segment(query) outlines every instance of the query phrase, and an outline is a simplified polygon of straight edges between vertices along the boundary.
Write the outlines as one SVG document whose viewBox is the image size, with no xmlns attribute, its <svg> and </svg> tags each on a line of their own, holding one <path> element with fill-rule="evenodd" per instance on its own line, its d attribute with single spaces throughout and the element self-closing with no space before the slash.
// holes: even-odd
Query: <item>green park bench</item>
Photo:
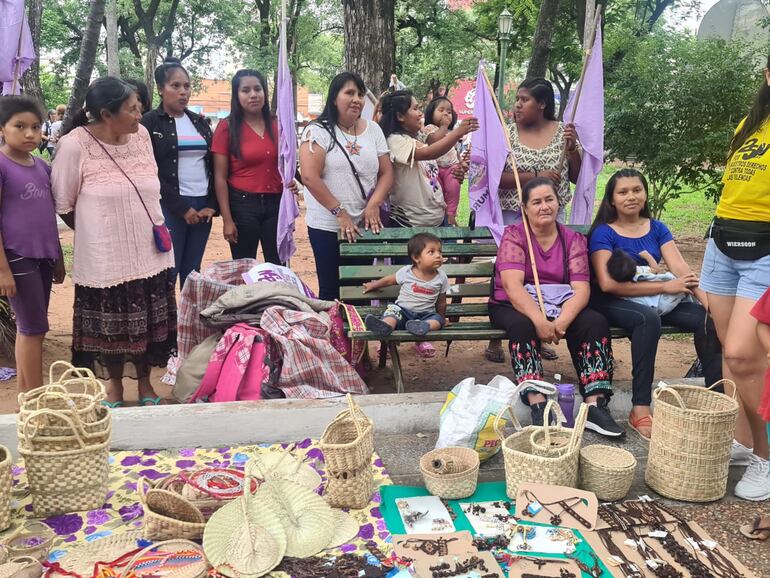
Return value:
<svg viewBox="0 0 770 578">
<path fill-rule="evenodd" d="M 340 254 L 343 260 L 360 260 L 367 263 L 394 257 L 404 258 L 407 254 L 407 240 L 417 232 L 429 232 L 443 239 L 442 254 L 451 260 L 441 268 L 453 282 L 448 298 L 447 315 L 452 321 L 448 328 L 431 332 L 423 336 L 416 336 L 404 330 L 394 331 L 386 337 L 379 337 L 369 331 L 354 331 L 347 328 L 349 338 L 381 342 L 379 365 L 385 367 L 387 352 L 391 355 L 396 391 L 402 394 L 404 385 L 398 347 L 399 342 L 428 341 L 432 342 L 479 341 L 505 338 L 505 332 L 492 327 L 489 321 L 487 300 L 493 275 L 493 258 L 496 254 L 496 247 L 488 227 L 441 227 L 437 228 L 389 228 L 383 230 L 377 235 L 367 231 L 353 244 L 340 237 Z M 388 303 L 396 299 L 400 287 L 395 286 L 364 294 L 363 283 L 394 273 L 403 265 L 368 264 L 364 265 L 342 264 L 339 269 L 342 286 L 340 292 L 341 300 L 354 305 L 362 318 L 371 313 L 382 313 Z M 627 338 L 631 334 L 622 328 L 611 328 L 612 338 Z M 663 334 L 687 333 L 679 328 L 663 326 Z M 582 233 L 587 233 L 588 226 L 569 226 Z"/>
</svg>

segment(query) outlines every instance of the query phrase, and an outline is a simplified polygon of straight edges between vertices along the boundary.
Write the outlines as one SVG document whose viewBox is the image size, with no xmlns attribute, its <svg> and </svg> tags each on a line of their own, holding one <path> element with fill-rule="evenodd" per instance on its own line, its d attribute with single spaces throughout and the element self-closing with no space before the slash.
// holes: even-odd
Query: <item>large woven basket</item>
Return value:
<svg viewBox="0 0 770 578">
<path fill-rule="evenodd" d="M 35 439 L 30 426 L 37 414 L 32 412 L 26 419 L 22 432 L 22 440 L 19 445 L 19 453 L 24 458 L 28 482 L 33 504 L 33 510 L 36 517 L 44 517 L 76 511 L 97 509 L 101 507 L 108 489 L 110 438 L 101 443 L 89 445 L 78 433 L 74 422 L 62 412 L 59 417 L 67 421 L 74 431 L 79 444 L 79 448 L 63 451 L 41 451 L 27 448 L 33 447 Z M 51 410 L 38 410 L 45 413 Z"/>
<path fill-rule="evenodd" d="M 39 395 L 21 404 L 17 419 L 17 424 L 22 424 L 33 413 L 45 409 L 68 414 L 76 414 L 81 423 L 92 423 L 99 420 L 98 408 L 102 407 L 100 401 L 91 395 L 76 393 L 66 393 L 58 391 L 45 391 Z M 51 425 L 62 425 L 58 422 L 53 420 Z"/>
<path fill-rule="evenodd" d="M 12 489 L 12 473 L 11 469 L 12 461 L 12 457 L 10 451 L 4 446 L 0 445 L 0 532 L 5 530 L 11 525 L 11 512 L 10 505 Z"/>
<path fill-rule="evenodd" d="M 206 522 L 205 518 L 199 510 L 181 495 L 165 490 L 155 488 L 147 489 L 144 479 L 139 481 L 138 486 L 139 498 L 144 510 L 144 534 L 145 538 L 158 541 L 169 540 L 177 538 L 193 540 L 198 540 L 202 538 Z"/>
<path fill-rule="evenodd" d="M 336 472 L 355 471 L 370 463 L 374 449 L 373 432 L 373 425 L 371 421 L 354 401 L 351 394 L 347 394 L 348 409 L 341 412 L 327 426 L 322 435 L 319 446 L 324 455 L 324 460 L 328 470 Z"/>
<path fill-rule="evenodd" d="M 327 472 L 327 483 L 324 494 L 324 498 L 331 506 L 339 508 L 361 509 L 367 506 L 371 500 L 374 489 L 373 471 L 369 462 L 358 469 L 333 472 Z"/>
<path fill-rule="evenodd" d="M 20 407 L 44 393 L 53 392 L 90 395 L 100 401 L 106 398 L 106 389 L 103 383 L 97 379 L 91 370 L 87 368 L 76 368 L 67 361 L 56 361 L 49 367 L 49 382 L 41 387 L 25 392 L 18 393 L 18 402 Z M 56 373 L 60 367 L 64 370 L 56 377 Z"/>
<path fill-rule="evenodd" d="M 521 483 L 528 482 L 573 487 L 577 486 L 578 476 L 579 450 L 587 416 L 588 408 L 587 404 L 582 404 L 575 422 L 570 443 L 562 454 L 555 456 L 541 456 L 534 454 L 531 440 L 532 434 L 544 430 L 539 426 L 530 426 L 522 428 L 510 406 L 498 414 L 494 422 L 494 428 L 502 442 L 506 482 L 506 492 L 509 498 L 515 500 Z M 510 414 L 512 422 L 517 431 L 506 438 L 501 428 L 501 421 L 506 412 Z M 556 402 L 550 399 L 546 407 L 545 415 L 549 416 Z"/>
<path fill-rule="evenodd" d="M 479 455 L 474 449 L 462 447 L 446 447 L 432 450 L 421 457 L 420 466 L 426 487 L 431 494 L 446 499 L 459 499 L 468 497 L 475 493 L 477 485 L 480 462 Z"/>
<path fill-rule="evenodd" d="M 653 490 L 666 497 L 682 501 L 701 502 L 716 501 L 726 494 L 731 444 L 734 437 L 738 412 L 735 385 L 731 380 L 721 380 L 708 388 L 686 385 L 673 385 L 657 388 L 653 393 L 655 411 L 645 481 Z M 716 392 L 712 388 L 724 382 L 733 384 L 733 397 Z"/>
<path fill-rule="evenodd" d="M 34 414 L 29 414 L 25 420 L 17 421 L 17 433 L 20 445 L 29 450 L 44 451 L 64 451 L 81 448 L 81 440 L 88 446 L 98 445 L 107 441 L 111 438 L 111 416 L 110 409 L 105 406 L 100 406 L 95 409 L 97 420 L 90 423 L 81 422 L 78 412 L 68 411 L 40 410 Z M 29 435 L 25 435 L 24 430 L 26 426 Z"/>
<path fill-rule="evenodd" d="M 596 444 L 584 447 L 580 451 L 580 485 L 581 489 L 592 492 L 602 501 L 616 501 L 624 498 L 630 489 L 634 479 L 637 461 L 629 451 L 616 447 Z"/>
</svg>

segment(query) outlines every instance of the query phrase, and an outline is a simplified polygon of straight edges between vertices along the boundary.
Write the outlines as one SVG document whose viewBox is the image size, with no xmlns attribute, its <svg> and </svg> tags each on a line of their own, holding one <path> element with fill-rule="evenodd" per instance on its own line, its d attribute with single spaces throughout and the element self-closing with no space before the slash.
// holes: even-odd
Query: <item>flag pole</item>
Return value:
<svg viewBox="0 0 770 578">
<path fill-rule="evenodd" d="M 24 28 L 24 24 L 26 20 L 26 13 L 22 13 L 22 17 L 21 21 L 18 41 L 13 75 L 11 89 L 11 93 L 12 95 L 16 94 L 16 87 L 19 80 L 19 73 L 21 57 L 21 52 Z"/>
<path fill-rule="evenodd" d="M 579 83 L 576 89 L 575 100 L 573 112 L 573 119 L 577 116 L 577 112 L 580 101 L 589 58 L 593 50 L 593 46 L 595 41 L 597 28 L 602 15 L 602 4 L 596 4 L 594 19 L 591 27 L 589 40 L 584 51 L 584 56 Z M 567 155 L 567 146 L 565 141 L 558 165 L 559 169 L 558 173 L 561 175 Z"/>
<path fill-rule="evenodd" d="M 542 295 L 537 267 L 535 260 L 531 236 L 527 219 L 523 209 L 522 189 L 516 163 L 515 157 L 512 152 L 510 137 L 508 131 L 504 130 L 505 137 L 507 142 L 508 148 L 511 152 L 512 166 L 515 178 L 519 202 L 522 212 L 522 222 L 524 227 L 530 261 L 531 262 L 534 282 L 539 305 L 543 316 L 547 318 L 544 305 L 544 300 Z M 495 106 L 498 116 L 503 127 L 505 128 L 506 124 L 499 105 L 490 82 L 486 74 L 486 70 L 482 66 L 482 73 Z"/>
</svg>

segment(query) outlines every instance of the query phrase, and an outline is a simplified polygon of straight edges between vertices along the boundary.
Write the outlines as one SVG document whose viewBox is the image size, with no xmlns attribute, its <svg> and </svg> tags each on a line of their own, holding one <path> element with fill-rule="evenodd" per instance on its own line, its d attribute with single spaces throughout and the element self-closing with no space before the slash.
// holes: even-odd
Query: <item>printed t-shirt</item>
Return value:
<svg viewBox="0 0 770 578">
<path fill-rule="evenodd" d="M 722 180 L 724 185 L 716 211 L 716 216 L 721 218 L 751 221 L 761 221 L 770 222 L 770 121 L 765 121 L 728 160 Z M 740 130 L 746 120 L 743 119 L 736 130 Z"/>
<path fill-rule="evenodd" d="M 650 219 L 650 232 L 638 238 L 625 237 L 616 232 L 609 224 L 603 224 L 598 226 L 591 235 L 588 246 L 591 254 L 600 250 L 606 250 L 611 252 L 615 249 L 620 248 L 634 258 L 638 265 L 647 265 L 647 262 L 638 254 L 646 250 L 658 263 L 662 258 L 661 247 L 666 243 L 675 239 L 666 225 L 656 219 Z"/>
<path fill-rule="evenodd" d="M 209 184 L 205 160 L 208 148 L 206 141 L 197 130 L 186 113 L 175 119 L 177 137 L 178 155 L 179 194 L 183 196 L 200 197 L 207 196 Z"/>
<path fill-rule="evenodd" d="M 391 210 L 391 219 L 402 227 L 439 226 L 444 220 L 446 206 L 441 185 L 438 176 L 438 166 L 434 160 L 424 161 L 414 161 L 416 148 L 426 146 L 407 134 L 391 134 L 387 140 L 394 166 L 394 184 L 390 194 Z"/>
<path fill-rule="evenodd" d="M 228 184 L 239 190 L 252 193 L 281 193 L 283 189 L 282 181 L 278 168 L 278 153 L 277 140 L 271 139 L 266 129 L 262 138 L 244 121 L 241 132 L 241 159 L 236 158 L 229 150 L 229 120 L 221 120 L 216 128 L 213 138 L 211 150 L 216 154 L 229 155 L 229 167 Z M 273 122 L 273 135 L 277 139 L 277 124 Z"/>
<path fill-rule="evenodd" d="M 460 162 L 459 156 L 457 150 L 457 146 L 455 145 L 446 153 L 437 159 L 436 160 L 437 165 L 441 168 L 452 167 Z M 418 136 L 419 140 L 425 144 L 429 144 L 427 141 L 428 136 L 440 130 L 440 127 L 432 124 L 427 124 L 420 132 Z"/>
<path fill-rule="evenodd" d="M 39 259 L 59 259 L 59 243 L 55 207 L 51 189 L 50 178 L 51 170 L 48 164 L 40 158 L 34 157 L 34 163 L 31 167 L 20 164 L 0 152 L 0 231 L 5 249 L 23 257 Z"/>
<path fill-rule="evenodd" d="M 397 305 L 412 312 L 421 313 L 435 311 L 439 295 L 448 293 L 449 283 L 446 275 L 440 268 L 434 277 L 428 281 L 418 278 L 414 273 L 412 264 L 398 270 L 396 274 L 396 280 L 400 287 L 399 295 L 396 302 Z"/>
</svg>

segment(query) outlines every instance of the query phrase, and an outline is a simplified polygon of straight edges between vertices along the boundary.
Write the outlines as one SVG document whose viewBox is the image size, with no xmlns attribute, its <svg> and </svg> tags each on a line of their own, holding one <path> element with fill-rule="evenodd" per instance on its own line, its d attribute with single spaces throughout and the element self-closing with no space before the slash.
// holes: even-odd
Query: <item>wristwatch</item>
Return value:
<svg viewBox="0 0 770 578">
<path fill-rule="evenodd" d="M 336 217 L 338 216 L 343 209 L 341 205 L 339 205 L 332 209 L 330 209 L 331 214 Z"/>
</svg>

